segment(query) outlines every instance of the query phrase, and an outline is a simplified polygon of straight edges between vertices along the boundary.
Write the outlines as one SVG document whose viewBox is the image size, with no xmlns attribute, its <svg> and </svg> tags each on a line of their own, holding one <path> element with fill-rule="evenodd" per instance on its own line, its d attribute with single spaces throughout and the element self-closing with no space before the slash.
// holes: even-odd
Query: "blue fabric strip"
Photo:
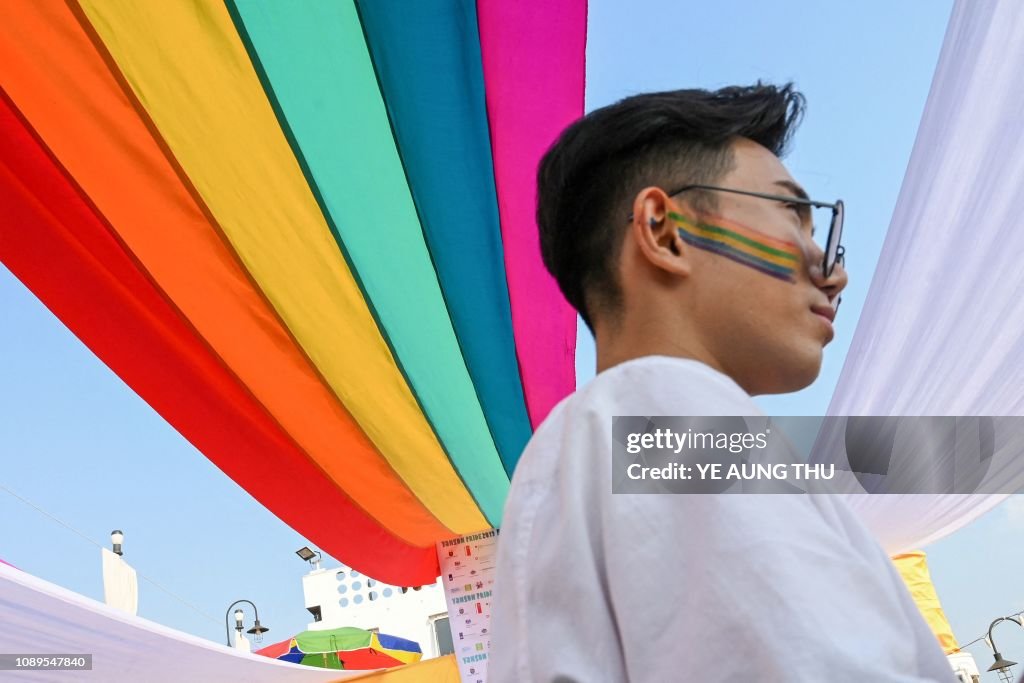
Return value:
<svg viewBox="0 0 1024 683">
<path fill-rule="evenodd" d="M 476 10 L 474 0 L 421 0 L 404 3 L 356 0 L 360 16 L 410 187 L 456 334 L 505 470 L 511 474 L 531 433 L 515 351 L 493 172 Z"/>
</svg>

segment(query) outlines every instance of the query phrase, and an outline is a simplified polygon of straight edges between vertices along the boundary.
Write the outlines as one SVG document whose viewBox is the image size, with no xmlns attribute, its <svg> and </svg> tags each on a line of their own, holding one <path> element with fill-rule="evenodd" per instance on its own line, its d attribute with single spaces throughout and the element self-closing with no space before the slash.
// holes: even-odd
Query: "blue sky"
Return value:
<svg viewBox="0 0 1024 683">
<path fill-rule="evenodd" d="M 0 556 L 27 571 L 101 600 L 99 552 L 91 543 L 9 494 L 8 488 L 105 546 L 114 527 L 126 530 L 126 556 L 138 570 L 177 597 L 144 579 L 140 581 L 140 615 L 201 636 L 222 640 L 224 610 L 235 598 L 253 599 L 270 629 L 268 643 L 304 629 L 308 615 L 303 609 L 300 578 L 306 567 L 293 553 L 306 542 L 225 477 L 107 369 L 7 271 L 0 266 L 0 516 Z M 874 0 L 857 3 L 825 3 L 797 0 L 763 3 L 735 0 L 696 4 L 666 0 L 590 0 L 587 103 L 589 109 L 647 90 L 793 80 L 808 98 L 808 113 L 785 163 L 814 198 L 847 201 L 846 243 L 851 280 L 819 381 L 798 394 L 758 399 L 766 413 L 823 414 L 834 389 L 898 194 L 951 7 L 951 0 Z M 1024 592 L 1018 578 L 1024 553 L 1014 541 L 1024 526 L 1024 505 L 1015 499 L 969 527 L 927 549 L 936 586 L 958 637 L 965 642 L 982 632 L 994 617 L 1024 608 Z M 1006 656 L 1024 662 L 1024 631 L 1006 626 L 998 631 L 998 642 Z M 581 383 L 593 375 L 593 345 L 582 331 L 577 366 Z M 971 648 L 984 670 L 990 661 L 983 645 Z"/>
</svg>

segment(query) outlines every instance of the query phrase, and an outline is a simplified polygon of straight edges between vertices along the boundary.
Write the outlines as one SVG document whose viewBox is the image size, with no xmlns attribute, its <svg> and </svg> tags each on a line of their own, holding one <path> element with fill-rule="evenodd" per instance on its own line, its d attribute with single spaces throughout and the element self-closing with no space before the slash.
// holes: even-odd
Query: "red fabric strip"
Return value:
<svg viewBox="0 0 1024 683">
<path fill-rule="evenodd" d="M 109 367 L 212 462 L 300 534 L 317 540 L 323 550 L 362 572 L 384 582 L 399 585 L 419 585 L 435 581 L 438 569 L 435 547 L 413 547 L 397 539 L 359 509 L 322 475 L 216 358 L 137 266 L 102 218 L 35 137 L 5 94 L 0 91 L 0 212 L 5 218 L 0 237 L 0 260 Z"/>
</svg>

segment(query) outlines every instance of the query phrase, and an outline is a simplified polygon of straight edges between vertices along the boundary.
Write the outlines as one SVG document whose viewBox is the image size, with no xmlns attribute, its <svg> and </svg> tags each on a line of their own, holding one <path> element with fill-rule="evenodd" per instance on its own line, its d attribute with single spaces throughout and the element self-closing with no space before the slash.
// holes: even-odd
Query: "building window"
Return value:
<svg viewBox="0 0 1024 683">
<path fill-rule="evenodd" d="M 454 653 L 454 646 L 449 621 L 448 615 L 445 613 L 432 616 L 430 619 L 434 640 L 438 655 L 441 656 Z"/>
</svg>

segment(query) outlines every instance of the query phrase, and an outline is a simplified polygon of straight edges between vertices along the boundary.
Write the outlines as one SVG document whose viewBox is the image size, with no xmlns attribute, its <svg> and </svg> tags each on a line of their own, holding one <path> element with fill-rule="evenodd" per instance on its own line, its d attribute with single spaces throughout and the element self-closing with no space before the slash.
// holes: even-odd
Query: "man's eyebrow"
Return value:
<svg viewBox="0 0 1024 683">
<path fill-rule="evenodd" d="M 809 196 L 803 188 L 795 182 L 787 180 L 778 180 L 774 184 L 788 190 L 793 193 L 796 197 L 804 200 L 808 200 Z"/>
</svg>

